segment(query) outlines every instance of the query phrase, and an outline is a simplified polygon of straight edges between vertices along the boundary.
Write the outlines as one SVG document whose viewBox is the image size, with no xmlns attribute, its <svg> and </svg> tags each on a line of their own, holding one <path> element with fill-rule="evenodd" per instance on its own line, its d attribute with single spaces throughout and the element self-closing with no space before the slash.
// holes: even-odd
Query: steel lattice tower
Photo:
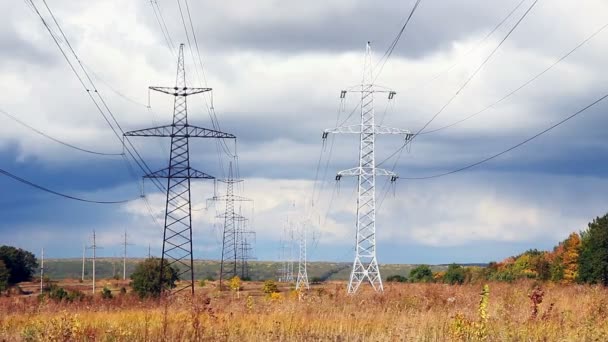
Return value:
<svg viewBox="0 0 608 342">
<path fill-rule="evenodd" d="M 213 197 L 211 200 L 225 202 L 225 210 L 224 214 L 217 216 L 224 219 L 224 224 L 222 244 L 222 254 L 220 268 L 220 290 L 224 280 L 233 278 L 238 275 L 243 277 L 244 268 L 240 267 L 243 259 L 242 251 L 242 246 L 243 232 L 241 223 L 247 220 L 241 215 L 236 213 L 235 208 L 235 202 L 250 201 L 250 199 L 240 196 L 234 194 L 234 184 L 244 181 L 239 179 L 234 179 L 233 172 L 232 163 L 230 163 L 228 177 L 225 179 L 218 179 L 218 181 L 226 184 L 226 195 Z"/>
<path fill-rule="evenodd" d="M 125 136 L 152 137 L 171 137 L 170 161 L 168 167 L 144 176 L 146 178 L 160 178 L 167 179 L 166 192 L 166 205 L 161 264 L 177 267 L 180 279 L 186 278 L 191 283 L 178 289 L 175 292 L 189 288 L 194 295 L 194 283 L 192 241 L 191 190 L 191 179 L 213 179 L 214 177 L 190 167 L 189 148 L 189 138 L 222 138 L 235 139 L 234 135 L 191 125 L 188 121 L 187 104 L 187 97 L 193 95 L 211 91 L 211 88 L 189 88 L 186 84 L 183 49 L 184 44 L 180 44 L 175 87 L 149 87 L 149 89 L 174 96 L 174 111 L 172 124 L 124 133 Z M 164 267 L 161 267 L 159 282 L 162 281 Z"/>
<path fill-rule="evenodd" d="M 363 281 L 367 280 L 376 292 L 384 291 L 376 255 L 376 205 L 375 201 L 376 181 L 376 176 L 389 176 L 391 181 L 396 181 L 398 177 L 396 173 L 383 169 L 377 168 L 375 158 L 375 140 L 377 134 L 387 134 L 404 135 L 406 140 L 413 138 L 410 131 L 382 126 L 375 124 L 374 99 L 374 93 L 387 93 L 391 100 L 396 93 L 384 88 L 379 89 L 373 84 L 374 80 L 371 47 L 368 41 L 366 48 L 363 77 L 358 90 L 342 90 L 340 97 L 344 98 L 347 92 L 357 92 L 361 94 L 360 106 L 361 110 L 361 119 L 359 125 L 344 126 L 325 130 L 323 134 L 324 140 L 329 133 L 343 133 L 360 134 L 359 166 L 338 172 L 336 178 L 337 182 L 344 176 L 356 176 L 358 180 L 357 215 L 355 257 L 348 287 L 348 293 L 353 294 L 357 291 Z"/>
<path fill-rule="evenodd" d="M 300 232 L 299 241 L 299 253 L 298 272 L 296 284 L 296 290 L 302 289 L 304 288 L 308 290 L 309 289 L 309 285 L 307 271 L 307 226 L 308 225 L 304 224 Z"/>
</svg>

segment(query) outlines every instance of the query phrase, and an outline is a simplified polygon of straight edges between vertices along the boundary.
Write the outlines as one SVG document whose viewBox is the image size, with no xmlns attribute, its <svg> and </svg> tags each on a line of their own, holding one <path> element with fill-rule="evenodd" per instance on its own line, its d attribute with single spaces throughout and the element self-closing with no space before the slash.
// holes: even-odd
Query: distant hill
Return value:
<svg viewBox="0 0 608 342">
<path fill-rule="evenodd" d="M 348 280 L 353 263 L 319 262 L 309 262 L 307 267 L 309 279 L 318 278 L 324 280 Z M 81 278 L 82 270 L 82 259 L 45 259 L 45 274 L 52 279 Z M 262 280 L 273 279 L 278 276 L 281 263 L 272 261 L 249 261 L 249 272 L 252 280 Z M 99 258 L 96 262 L 96 275 L 97 279 L 110 278 L 115 274 L 122 278 L 123 270 L 123 262 L 121 258 Z M 219 261 L 207 260 L 194 260 L 194 271 L 196 279 L 212 278 L 216 280 L 219 276 L 220 265 Z M 381 273 L 384 278 L 393 275 L 407 276 L 415 265 L 405 264 L 386 264 L 381 266 Z M 127 278 L 133 272 L 137 264 L 144 260 L 140 258 L 128 258 L 126 264 Z M 87 260 L 85 264 L 85 279 L 90 279 L 92 275 L 92 260 Z M 436 271 L 446 269 L 445 265 L 431 266 Z M 294 262 L 294 277 L 297 276 L 297 262 Z"/>
</svg>

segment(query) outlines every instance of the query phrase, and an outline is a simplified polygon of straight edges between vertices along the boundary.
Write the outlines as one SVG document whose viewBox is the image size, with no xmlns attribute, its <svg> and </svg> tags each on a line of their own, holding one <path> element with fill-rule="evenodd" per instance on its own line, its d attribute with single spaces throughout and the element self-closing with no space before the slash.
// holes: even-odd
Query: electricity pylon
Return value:
<svg viewBox="0 0 608 342">
<path fill-rule="evenodd" d="M 176 292 L 189 288 L 194 295 L 194 281 L 192 243 L 191 188 L 191 179 L 213 179 L 214 177 L 190 167 L 189 148 L 189 138 L 223 138 L 232 139 L 236 137 L 231 134 L 190 125 L 188 121 L 187 104 L 187 97 L 193 95 L 211 91 L 211 88 L 191 88 L 186 86 L 183 50 L 184 44 L 180 44 L 177 67 L 176 83 L 175 87 L 149 87 L 149 89 L 174 96 L 174 111 L 172 124 L 124 133 L 125 136 L 140 137 L 171 137 L 170 161 L 168 167 L 144 176 L 146 178 L 160 178 L 167 179 L 165 220 L 161 258 L 161 265 L 177 266 L 179 278 L 185 276 L 191 283 L 174 291 Z M 162 266 L 158 282 L 162 284 L 164 267 Z"/>
<path fill-rule="evenodd" d="M 359 134 L 360 138 L 359 166 L 338 172 L 336 178 L 337 182 L 344 176 L 354 176 L 358 178 L 357 216 L 355 257 L 348 287 L 348 294 L 355 294 L 362 282 L 367 280 L 376 292 L 383 292 L 383 287 L 376 255 L 376 206 L 375 202 L 376 176 L 389 176 L 392 183 L 398 179 L 397 173 L 376 167 L 375 154 L 375 140 L 377 134 L 385 134 L 404 135 L 407 142 L 413 136 L 410 131 L 396 128 L 387 127 L 375 124 L 374 99 L 375 93 L 388 93 L 389 100 L 393 98 L 396 92 L 377 87 L 373 84 L 374 79 L 371 47 L 369 41 L 366 46 L 363 77 L 361 84 L 352 90 L 342 90 L 340 97 L 344 98 L 348 92 L 356 92 L 361 94 L 360 106 L 361 112 L 360 124 L 340 127 L 325 130 L 323 134 L 323 140 L 331 133 L 342 133 Z"/>
<path fill-rule="evenodd" d="M 231 279 L 239 274 L 239 264 L 241 260 L 241 250 L 242 232 L 239 228 L 239 223 L 246 220 L 243 216 L 235 212 L 235 202 L 250 201 L 252 200 L 241 196 L 234 195 L 234 184 L 244 181 L 233 177 L 233 168 L 230 162 L 228 176 L 226 179 L 218 179 L 218 181 L 226 184 L 226 195 L 222 196 L 215 196 L 209 200 L 216 201 L 221 201 L 225 202 L 225 213 L 216 217 L 224 219 L 224 224 L 222 244 L 222 254 L 220 268 L 220 289 L 222 289 L 222 284 L 224 280 Z M 239 276 L 243 277 L 242 272 Z"/>
<path fill-rule="evenodd" d="M 296 291 L 304 288 L 308 290 L 309 286 L 307 271 L 307 225 L 303 224 L 299 233 L 299 252 L 298 273 L 296 285 Z"/>
</svg>

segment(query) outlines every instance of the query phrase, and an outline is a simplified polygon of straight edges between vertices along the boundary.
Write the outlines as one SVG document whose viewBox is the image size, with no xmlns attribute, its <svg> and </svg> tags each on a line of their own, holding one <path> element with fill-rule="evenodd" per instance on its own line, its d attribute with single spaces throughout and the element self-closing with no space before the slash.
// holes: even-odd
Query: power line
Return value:
<svg viewBox="0 0 608 342">
<path fill-rule="evenodd" d="M 472 80 L 489 61 L 492 57 L 516 29 L 534 7 L 539 0 L 534 0 L 534 1 L 499 43 L 478 67 L 467 79 L 448 101 L 441 107 L 439 111 L 434 114 L 415 134 L 398 149 L 378 164 L 379 167 L 399 153 L 400 155 L 407 145 L 412 143 L 414 139 L 421 135 L 428 126 L 444 111 L 467 86 Z M 399 158 L 397 158 L 392 170 L 394 169 Z"/>
<path fill-rule="evenodd" d="M 137 199 L 133 199 L 114 201 L 103 201 L 91 200 L 69 195 L 55 191 L 27 180 L 7 171 L 0 168 L 0 174 L 2 174 L 13 179 L 22 183 L 43 191 L 65 198 L 77 201 L 89 203 L 100 204 L 118 204 L 125 203 L 133 201 Z"/>
<path fill-rule="evenodd" d="M 76 53 L 72 47 L 47 3 L 43 0 L 44 4 L 65 41 L 72 54 L 80 66 L 81 69 L 91 86 L 93 91 L 97 96 L 108 113 L 122 134 L 118 133 L 99 104 L 91 93 L 91 89 L 85 85 L 83 79 L 77 71 L 59 42 L 58 39 L 32 0 L 30 0 L 30 3 L 46 28 L 50 35 L 69 65 L 71 69 L 78 79 L 97 109 L 111 129 L 125 150 L 133 159 L 141 170 L 146 174 L 152 172 L 145 161 L 128 138 L 123 138 L 124 132 L 114 115 L 97 89 L 94 83 Z M 165 191 L 164 185 L 157 180 L 152 181 L 159 190 Z M 125 145 L 125 140 L 130 146 Z"/>
<path fill-rule="evenodd" d="M 20 120 L 14 116 L 5 111 L 0 108 L 0 112 L 7 117 L 23 126 L 44 137 L 67 147 L 83 152 L 97 155 L 108 156 L 119 156 L 124 154 L 122 153 L 108 153 L 98 152 L 82 148 L 60 140 L 49 135 L 31 126 Z"/>
<path fill-rule="evenodd" d="M 498 100 L 482 109 L 462 119 L 456 121 L 452 123 L 435 129 L 420 133 L 422 135 L 434 133 L 452 127 L 468 120 L 484 112 L 505 100 L 535 81 L 571 55 L 601 32 L 608 27 L 608 24 L 605 24 L 598 30 L 584 40 L 564 55 L 538 74 L 533 77 Z"/>
<path fill-rule="evenodd" d="M 414 180 L 418 180 L 436 178 L 452 174 L 466 170 L 474 167 L 489 161 L 507 153 L 539 137 L 568 121 L 589 109 L 607 98 L 608 98 L 608 94 L 606 94 L 580 110 L 565 118 L 553 125 L 532 136 L 517 144 L 503 151 L 486 158 L 474 163 L 458 169 L 443 173 L 429 176 L 419 177 L 401 177 L 404 179 Z"/>
<path fill-rule="evenodd" d="M 534 7 L 537 4 L 538 0 L 534 0 L 534 1 L 516 23 L 504 37 L 500 42 L 484 60 L 472 74 L 468 78 L 462 85 L 437 113 L 433 115 L 431 119 L 415 134 L 409 142 L 415 139 L 418 135 L 443 112 L 454 100 L 467 86 L 472 80 L 490 60 L 498 50 L 510 36 L 520 24 L 527 16 L 528 14 Z"/>
<path fill-rule="evenodd" d="M 448 73 L 456 67 L 464 58 L 477 49 L 490 37 L 516 12 L 526 0 L 522 0 L 510 11 L 508 15 L 504 18 L 490 31 L 480 40 L 471 48 L 460 56 L 459 55 L 459 60 L 446 69 L 443 70 L 438 73 L 422 86 L 419 85 L 415 87 L 410 88 L 409 90 L 416 89 L 420 89 L 424 88 L 442 76 Z"/>
<path fill-rule="evenodd" d="M 422 0 L 417 0 L 412 9 L 409 15 L 395 38 L 383 56 L 380 61 L 384 60 L 376 76 L 375 75 L 374 82 L 378 78 L 382 71 L 386 63 L 392 54 L 394 50 L 410 21 L 419 5 Z"/>
</svg>

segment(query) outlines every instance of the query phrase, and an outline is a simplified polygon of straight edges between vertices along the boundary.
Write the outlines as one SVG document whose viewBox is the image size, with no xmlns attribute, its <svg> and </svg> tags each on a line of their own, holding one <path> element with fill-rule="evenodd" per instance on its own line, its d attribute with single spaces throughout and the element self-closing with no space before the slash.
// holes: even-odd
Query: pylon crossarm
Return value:
<svg viewBox="0 0 608 342">
<path fill-rule="evenodd" d="M 188 138 L 192 137 L 205 138 L 218 138 L 235 139 L 236 137 L 232 134 L 231 134 L 190 125 L 166 125 L 162 126 L 127 132 L 124 134 L 125 136 L 154 137 L 177 137 Z M 174 132 L 179 129 L 178 133 Z"/>
<path fill-rule="evenodd" d="M 213 89 L 211 88 L 194 88 L 184 87 L 180 88 L 176 87 L 158 87 L 152 86 L 148 89 L 174 96 L 188 96 L 197 94 L 210 91 Z"/>
<path fill-rule="evenodd" d="M 384 134 L 403 135 L 411 135 L 412 133 L 408 130 L 378 125 L 376 125 L 375 128 L 375 133 L 378 134 Z"/>
<path fill-rule="evenodd" d="M 208 199 L 208 201 L 229 201 L 227 200 L 234 201 L 253 201 L 253 200 L 248 198 L 236 195 L 232 195 L 232 198 L 227 197 L 229 196 L 223 195 L 221 196 L 216 196 L 212 198 Z"/>
<path fill-rule="evenodd" d="M 332 129 L 328 129 L 324 130 L 323 135 L 325 139 L 329 133 L 333 133 L 352 134 L 360 134 L 361 132 L 361 125 L 359 124 L 357 125 L 353 125 L 337 127 Z"/>
<path fill-rule="evenodd" d="M 173 171 L 170 175 L 169 168 L 165 168 L 160 170 L 144 176 L 144 178 L 169 178 L 169 177 L 178 179 L 179 178 L 188 179 L 186 178 L 209 179 L 214 179 L 214 177 L 203 172 L 196 170 L 192 168 L 173 168 L 172 167 Z"/>
</svg>

